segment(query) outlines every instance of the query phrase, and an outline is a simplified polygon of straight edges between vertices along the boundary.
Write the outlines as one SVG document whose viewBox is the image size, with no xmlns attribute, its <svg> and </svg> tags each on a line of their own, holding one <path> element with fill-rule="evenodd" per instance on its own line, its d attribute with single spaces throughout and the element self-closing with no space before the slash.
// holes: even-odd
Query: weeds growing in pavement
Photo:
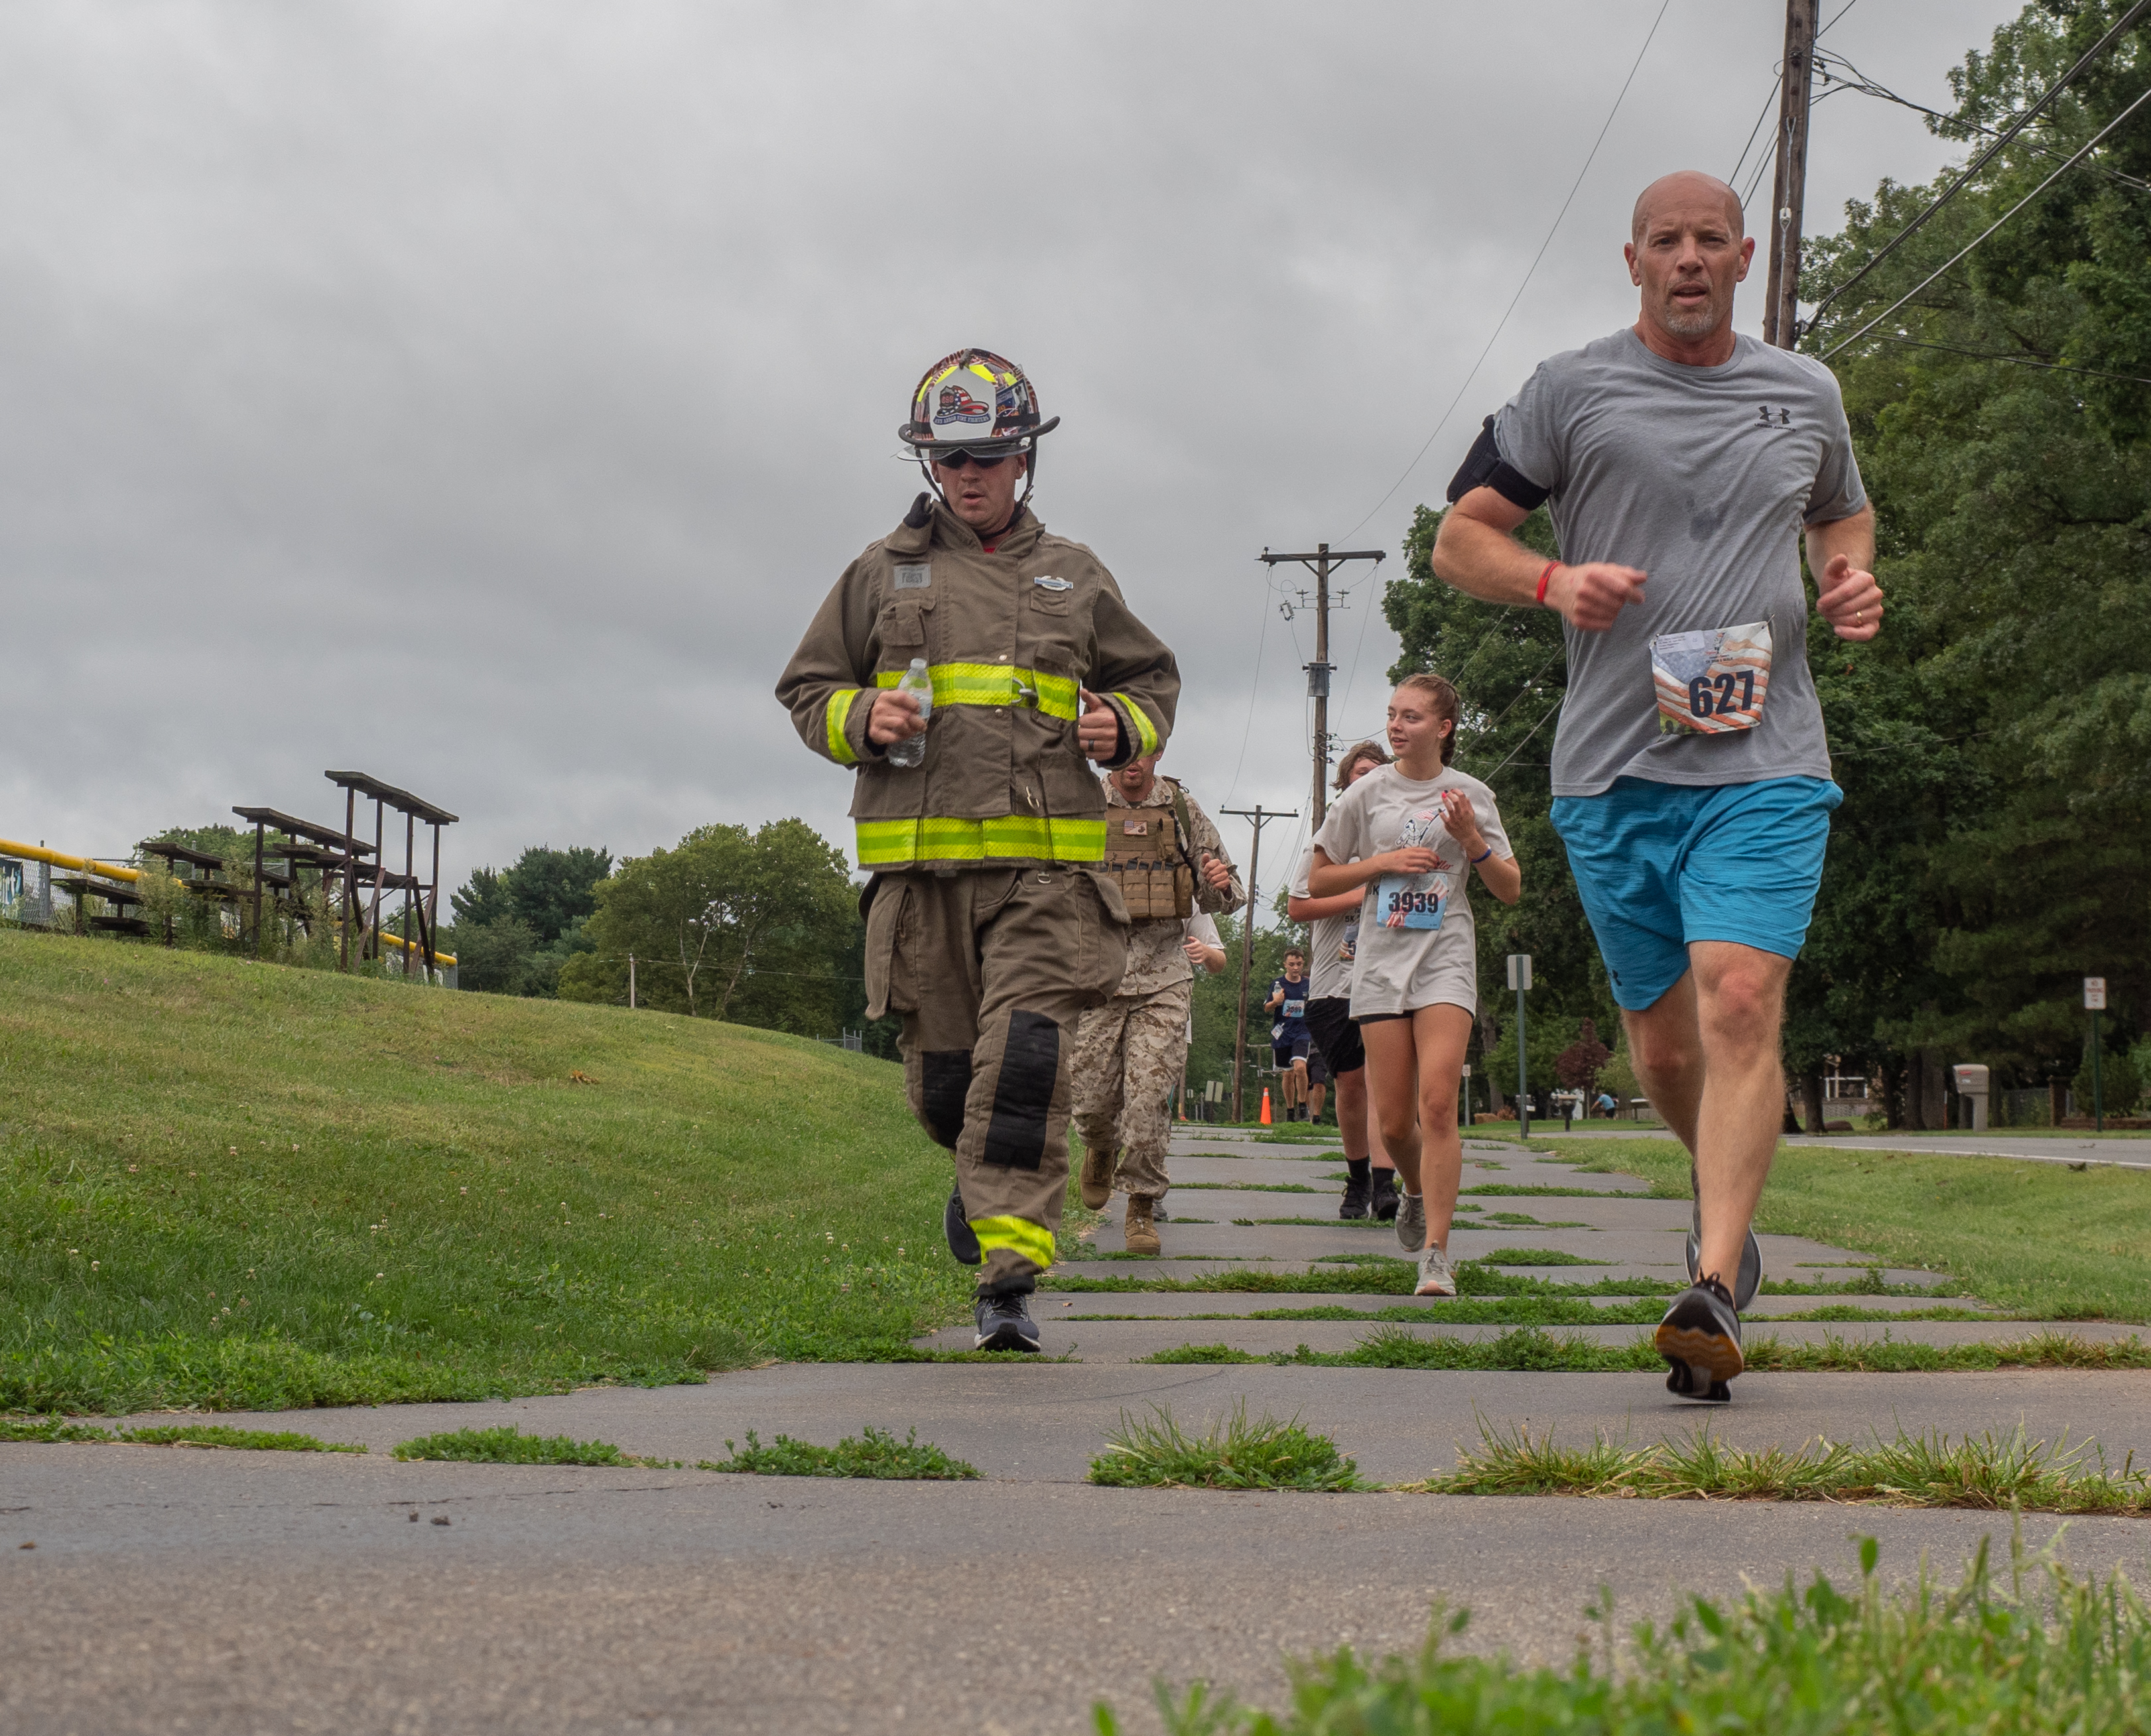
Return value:
<svg viewBox="0 0 2151 1736">
<path fill-rule="evenodd" d="M 677 1469 L 677 1461 L 645 1459 L 625 1454 L 616 1446 L 599 1441 L 578 1441 L 567 1436 L 544 1437 L 523 1434 L 511 1425 L 488 1429 L 468 1429 L 438 1433 L 402 1442 L 393 1450 L 397 1460 L 597 1466 L 641 1466 Z"/>
<path fill-rule="evenodd" d="M 1583 1645 L 1566 1670 L 1521 1668 L 1507 1658 L 1445 1655 L 1445 1643 L 1466 1628 L 1469 1612 L 1435 1609 L 1426 1645 L 1416 1656 L 1364 1660 L 1350 1648 L 1290 1663 L 1291 1709 L 1278 1715 L 1257 1712 L 1200 1683 L 1176 1698 L 1161 1679 L 1155 1693 L 1167 1736 L 1340 1736 L 1344 1733 L 1559 1730 L 1609 1736 L 1678 1730 L 1836 1732 L 2076 1733 L 2095 1736 L 2143 1731 L 2143 1684 L 2151 1673 L 2151 1615 L 2123 1576 L 2078 1577 L 2050 1552 L 2029 1557 L 2015 1535 L 2006 1574 L 1995 1574 L 1984 1538 L 1955 1589 L 1936 1584 L 1923 1567 L 1914 1582 L 1886 1590 L 1877 1576 L 1880 1551 L 1873 1537 L 1860 1540 L 1860 1585 L 1848 1596 L 1819 1573 L 1807 1589 L 1754 1590 L 1729 1605 L 1689 1596 L 1665 1627 L 1637 1623 L 1620 1666 L 1610 1594 L 1584 1612 L 1600 1629 L 1602 1663 Z M 1092 1716 L 1097 1736 L 1117 1736 L 1122 1727 L 1111 1708 L 1099 1702 Z"/>
<path fill-rule="evenodd" d="M 1152 1406 L 1150 1416 L 1136 1420 L 1123 1410 L 1119 1427 L 1090 1466 L 1089 1481 L 1110 1487 L 1181 1486 L 1227 1490 L 1268 1489 L 1338 1492 L 1369 1488 L 1358 1476 L 1355 1461 L 1342 1455 L 1330 1438 L 1307 1431 L 1295 1417 L 1283 1423 L 1267 1415 L 1250 1423 L 1243 1400 L 1222 1423 L 1212 1423 L 1198 1436 L 1183 1431 L 1166 1407 Z"/>
<path fill-rule="evenodd" d="M 1858 1502 L 1896 1506 L 2139 1516 L 2151 1511 L 2151 1479 L 2127 1457 L 2118 1471 L 2109 1467 L 2096 1444 L 2031 1441 L 2021 1427 L 2011 1436 L 1878 1436 L 1868 1447 L 1814 1438 L 1793 1451 L 1774 1446 L 1752 1452 L 1725 1444 L 1703 1426 L 1687 1438 L 1631 1448 L 1595 1432 L 1587 1447 L 1558 1446 L 1550 1430 L 1536 1438 L 1524 1425 L 1496 1433 L 1481 1417 L 1480 1447 L 1461 1450 L 1455 1469 L 1401 1487 L 1413 1492 L 1461 1495 L 1561 1495 L 1632 1498 Z"/>
<path fill-rule="evenodd" d="M 1211 1182 L 1182 1182 L 1174 1183 L 1176 1191 L 1197 1190 L 1276 1192 L 1293 1194 L 1316 1194 L 1329 1190 L 1301 1183 L 1277 1183 Z"/>
<path fill-rule="evenodd" d="M 727 1439 L 728 1458 L 721 1461 L 700 1461 L 696 1468 L 706 1471 L 763 1475 L 905 1480 L 972 1480 L 980 1474 L 969 1463 L 951 1457 L 937 1446 L 917 1444 L 915 1428 L 908 1431 L 905 1441 L 898 1443 L 891 1432 L 866 1426 L 861 1436 L 843 1438 L 835 1447 L 822 1447 L 780 1434 L 769 1446 L 762 1446 L 755 1431 L 747 1431 L 744 1451 Z"/>
<path fill-rule="evenodd" d="M 1660 1370 L 1663 1362 L 1646 1334 L 1623 1344 L 1606 1344 L 1571 1334 L 1560 1336 L 1524 1325 L 1489 1340 L 1415 1335 L 1398 1325 L 1384 1323 L 1348 1351 L 1320 1353 L 1303 1344 L 1293 1351 L 1256 1355 L 1217 1345 L 1182 1345 L 1139 1360 L 1153 1363 L 1264 1362 L 1282 1365 L 1443 1370 L 1607 1372 Z M 1768 1335 L 1752 1339 L 1744 1349 L 1749 1372 L 1981 1372 L 2007 1367 L 2136 1369 L 2151 1367 L 2151 1348 L 2137 1337 L 2114 1342 L 2084 1340 L 2048 1332 L 2015 1341 L 1939 1346 L 1893 1340 L 1860 1340 L 1830 1335 L 1821 1343 L 1788 1344 Z"/>
<path fill-rule="evenodd" d="M 114 1431 L 53 1416 L 40 1417 L 0 1417 L 0 1441 L 104 1443 L 311 1452 L 366 1453 L 363 1445 L 326 1442 L 308 1434 L 292 1431 L 259 1431 L 204 1423 L 159 1426 Z"/>
</svg>

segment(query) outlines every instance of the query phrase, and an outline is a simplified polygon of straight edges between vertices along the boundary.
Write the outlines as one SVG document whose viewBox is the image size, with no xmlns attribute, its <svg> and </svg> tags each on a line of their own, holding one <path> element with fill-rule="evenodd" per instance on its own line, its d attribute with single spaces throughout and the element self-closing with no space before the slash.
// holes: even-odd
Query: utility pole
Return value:
<svg viewBox="0 0 2151 1736">
<path fill-rule="evenodd" d="M 1264 810 L 1258 802 L 1253 810 L 1222 810 L 1227 815 L 1250 819 L 1253 835 L 1248 881 L 1248 901 L 1245 909 L 1235 1042 L 1232 1063 L 1232 1121 L 1237 1125 L 1243 1118 L 1243 1082 L 1253 936 L 1257 906 L 1260 837 L 1263 826 L 1269 820 L 1298 817 L 1298 810 L 1287 812 Z"/>
<path fill-rule="evenodd" d="M 1381 550 L 1332 553 L 1325 542 L 1314 553 L 1273 553 L 1266 548 L 1258 559 L 1273 568 L 1280 563 L 1294 562 L 1306 566 L 1317 575 L 1315 659 L 1303 667 L 1308 675 L 1308 694 L 1313 701 L 1312 802 L 1312 828 L 1318 830 L 1325 818 L 1328 772 L 1330 761 L 1327 709 L 1333 666 L 1329 660 L 1329 578 L 1332 572 L 1353 561 L 1370 560 L 1379 564 L 1386 556 Z"/>
<path fill-rule="evenodd" d="M 1791 350 L 1799 336 L 1798 310 L 1805 169 L 1807 162 L 1813 55 L 1820 0 L 1788 0 L 1771 222 L 1764 341 L 1769 345 Z"/>
</svg>

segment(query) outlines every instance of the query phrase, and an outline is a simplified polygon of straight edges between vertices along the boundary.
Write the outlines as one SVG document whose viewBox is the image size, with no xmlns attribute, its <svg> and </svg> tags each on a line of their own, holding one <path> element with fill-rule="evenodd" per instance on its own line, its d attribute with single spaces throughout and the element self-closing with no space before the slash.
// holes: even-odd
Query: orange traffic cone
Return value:
<svg viewBox="0 0 2151 1736">
<path fill-rule="evenodd" d="M 1260 1113 L 1260 1124 L 1268 1126 L 1273 1124 L 1272 1111 L 1269 1090 L 1264 1087 L 1263 1093 Z"/>
</svg>

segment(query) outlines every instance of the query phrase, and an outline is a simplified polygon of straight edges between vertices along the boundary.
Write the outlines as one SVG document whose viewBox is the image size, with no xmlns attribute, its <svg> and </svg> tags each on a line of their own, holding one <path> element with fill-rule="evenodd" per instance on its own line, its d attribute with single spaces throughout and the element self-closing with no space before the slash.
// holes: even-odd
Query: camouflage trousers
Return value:
<svg viewBox="0 0 2151 1736">
<path fill-rule="evenodd" d="M 1171 1185 L 1167 1167 L 1172 1093 L 1180 1079 L 1187 1052 L 1192 982 L 1185 981 L 1141 995 L 1120 995 L 1084 1014 L 1078 1030 L 1074 1061 L 1075 1120 L 1082 1139 L 1090 1148 L 1121 1152 L 1116 1185 L 1132 1196 L 1162 1199 Z"/>
</svg>

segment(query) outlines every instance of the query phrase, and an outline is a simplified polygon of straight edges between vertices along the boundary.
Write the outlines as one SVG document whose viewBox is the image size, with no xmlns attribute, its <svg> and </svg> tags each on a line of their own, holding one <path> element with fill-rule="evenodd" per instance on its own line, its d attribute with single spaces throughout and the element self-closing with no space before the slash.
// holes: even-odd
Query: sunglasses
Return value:
<svg viewBox="0 0 2151 1736">
<path fill-rule="evenodd" d="M 952 469 L 961 469 L 968 463 L 983 469 L 995 468 L 1015 455 L 1008 452 L 979 452 L 959 447 L 932 453 L 934 463 Z"/>
</svg>

